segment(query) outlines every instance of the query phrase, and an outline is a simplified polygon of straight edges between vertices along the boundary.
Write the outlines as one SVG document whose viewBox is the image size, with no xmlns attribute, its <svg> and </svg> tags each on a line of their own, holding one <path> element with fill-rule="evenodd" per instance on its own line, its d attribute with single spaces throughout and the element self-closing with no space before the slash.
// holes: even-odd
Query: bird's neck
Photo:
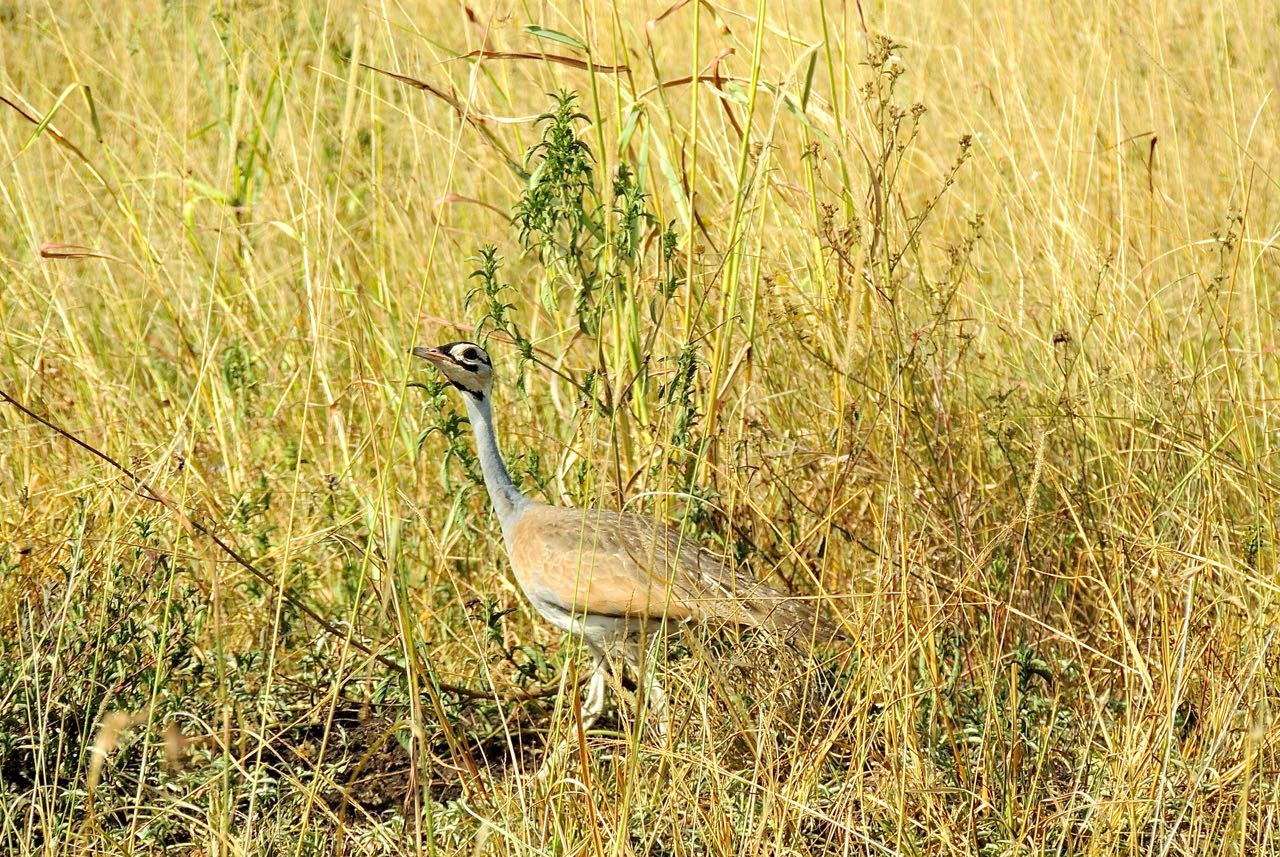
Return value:
<svg viewBox="0 0 1280 857">
<path fill-rule="evenodd" d="M 478 455 L 488 493 L 505 535 L 518 518 L 520 513 L 530 502 L 512 481 L 498 448 L 488 395 L 481 399 L 464 391 L 463 396 L 475 437 Z"/>
</svg>

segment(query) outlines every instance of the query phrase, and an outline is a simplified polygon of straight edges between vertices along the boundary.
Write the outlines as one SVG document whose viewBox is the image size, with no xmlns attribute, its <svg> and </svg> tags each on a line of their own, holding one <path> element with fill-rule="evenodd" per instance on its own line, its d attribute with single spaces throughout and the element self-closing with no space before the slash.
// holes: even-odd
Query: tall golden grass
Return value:
<svg viewBox="0 0 1280 857">
<path fill-rule="evenodd" d="M 446 4 L 124 3 L 102 6 L 0 4 L 0 392 L 131 470 L 135 479 L 8 403 L 0 403 L 0 848 L 12 854 L 1257 854 L 1277 853 L 1276 434 L 1280 201 L 1280 8 L 1273 3 L 698 3 Z M 407 356 L 411 345 L 486 336 L 497 363 L 499 429 L 513 469 L 531 492 L 555 502 L 657 511 L 799 594 L 816 598 L 854 639 L 840 669 L 758 641 L 694 632 L 673 638 L 660 663 L 678 725 L 666 739 L 637 727 L 627 704 L 539 781 L 540 746 L 574 732 L 575 645 L 534 619 L 512 583 L 454 399 Z M 574 263 L 525 247 L 515 217 L 558 91 L 576 91 L 599 204 L 609 207 L 619 166 L 634 170 L 652 216 L 627 233 L 612 214 L 581 237 L 588 269 L 610 273 L 585 297 Z M 476 255 L 488 244 L 502 260 L 486 294 Z M 234 562 L 209 532 L 263 575 Z"/>
</svg>

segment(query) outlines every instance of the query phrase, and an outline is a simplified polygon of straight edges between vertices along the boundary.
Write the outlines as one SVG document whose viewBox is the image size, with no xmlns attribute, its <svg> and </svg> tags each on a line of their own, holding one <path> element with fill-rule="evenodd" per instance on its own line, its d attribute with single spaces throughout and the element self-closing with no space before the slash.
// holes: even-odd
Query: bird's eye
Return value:
<svg viewBox="0 0 1280 857">
<path fill-rule="evenodd" d="M 470 348 L 463 352 L 463 356 L 465 359 L 474 361 L 479 359 L 479 355 L 478 351 L 474 348 Z"/>
</svg>

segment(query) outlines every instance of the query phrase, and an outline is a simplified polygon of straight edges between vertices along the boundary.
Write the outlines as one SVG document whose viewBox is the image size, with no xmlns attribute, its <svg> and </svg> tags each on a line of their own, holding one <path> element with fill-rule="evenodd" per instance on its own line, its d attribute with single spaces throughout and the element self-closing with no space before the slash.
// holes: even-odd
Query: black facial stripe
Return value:
<svg viewBox="0 0 1280 857">
<path fill-rule="evenodd" d="M 476 372 L 479 367 L 478 363 L 461 360 L 457 360 L 457 365 L 469 372 Z"/>
<path fill-rule="evenodd" d="M 485 351 L 475 343 L 467 341 L 455 341 L 439 346 L 440 350 L 445 352 L 456 362 L 462 363 L 464 359 L 473 361 L 477 360 L 487 366 L 492 365 Z M 471 356 L 474 350 L 474 357 Z"/>
<path fill-rule="evenodd" d="M 457 382 L 449 379 L 449 384 L 463 393 L 473 396 L 478 400 L 483 401 L 484 397 L 483 391 L 478 391 L 472 390 Z"/>
</svg>

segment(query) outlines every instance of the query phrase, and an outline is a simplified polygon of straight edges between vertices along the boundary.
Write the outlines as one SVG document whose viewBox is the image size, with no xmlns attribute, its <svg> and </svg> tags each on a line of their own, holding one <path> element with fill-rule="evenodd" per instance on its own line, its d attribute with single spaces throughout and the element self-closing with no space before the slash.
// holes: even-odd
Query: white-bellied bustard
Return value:
<svg viewBox="0 0 1280 857">
<path fill-rule="evenodd" d="M 606 673 L 611 659 L 619 655 L 636 667 L 647 634 L 669 623 L 707 621 L 766 629 L 799 640 L 811 635 L 828 637 L 834 632 L 807 602 L 780 592 L 736 568 L 730 560 L 686 539 L 676 529 L 645 515 L 553 506 L 526 497 L 511 480 L 497 445 L 492 415 L 492 363 L 484 348 L 472 342 L 458 341 L 435 347 L 415 347 L 412 354 L 431 362 L 462 395 L 474 434 L 485 484 L 500 525 L 515 579 L 537 612 L 556 627 L 581 637 L 594 656 L 594 665 L 582 711 L 584 726 L 592 724 L 604 707 Z M 658 715 L 663 725 L 664 697 L 658 681 L 635 678 L 647 686 L 651 716 Z"/>
</svg>

